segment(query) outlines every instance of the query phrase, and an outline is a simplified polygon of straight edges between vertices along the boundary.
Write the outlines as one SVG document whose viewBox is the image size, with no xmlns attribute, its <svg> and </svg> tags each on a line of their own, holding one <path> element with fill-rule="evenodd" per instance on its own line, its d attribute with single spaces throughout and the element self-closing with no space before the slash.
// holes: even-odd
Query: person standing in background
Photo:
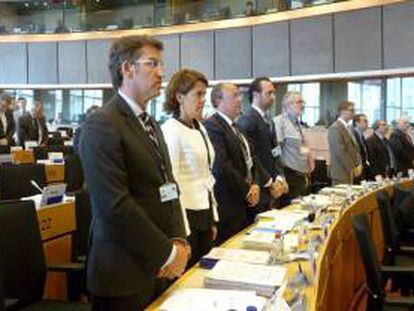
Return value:
<svg viewBox="0 0 414 311">
<path fill-rule="evenodd" d="M 329 174 L 332 180 L 333 185 L 344 184 L 353 184 L 356 178 L 362 174 L 362 165 L 357 142 L 352 131 L 352 124 L 350 123 L 353 119 L 354 115 L 354 103 L 347 101 L 340 102 L 338 109 L 338 119 L 329 127 L 328 134 L 328 138 L 330 157 Z"/>
<path fill-rule="evenodd" d="M 18 140 L 20 145 L 24 147 L 26 141 L 35 141 L 41 146 L 46 146 L 48 139 L 48 130 L 45 117 L 43 113 L 43 103 L 38 99 L 34 99 L 34 105 L 32 110 L 32 114 L 26 113 L 22 114 L 19 118 L 18 123 Z"/>
<path fill-rule="evenodd" d="M 214 195 L 214 187 L 215 181 L 212 171 L 215 155 L 213 146 L 204 127 L 201 123 L 208 81 L 204 75 L 196 71 L 188 69 L 183 69 L 172 76 L 166 91 L 166 100 L 164 104 L 165 111 L 173 116 L 161 126 L 168 148 L 174 176 L 180 190 L 180 201 L 185 217 L 187 235 L 192 251 L 189 267 L 198 262 L 200 258 L 210 251 L 217 234 L 217 224 L 219 220 L 216 201 Z"/>
<path fill-rule="evenodd" d="M 353 120 L 353 133 L 358 143 L 360 154 L 361 160 L 363 167 L 363 171 L 361 175 L 357 180 L 371 179 L 372 177 L 370 171 L 370 165 L 369 161 L 368 148 L 364 134 L 368 128 L 368 122 L 366 114 L 356 114 Z"/>
<path fill-rule="evenodd" d="M 90 249 L 87 262 L 87 285 L 91 295 L 92 311 L 131 311 L 142 310 L 165 289 L 167 279 L 173 279 L 180 276 L 184 271 L 190 256 L 190 249 L 185 239 L 185 231 L 182 212 L 178 198 L 179 192 L 173 176 L 167 147 L 160 129 L 155 120 L 145 111 L 150 100 L 160 95 L 163 72 L 162 52 L 164 47 L 161 42 L 149 36 L 131 36 L 118 39 L 111 46 L 109 56 L 109 70 L 116 93 L 112 99 L 88 118 L 82 128 L 79 147 L 79 151 L 86 183 L 90 193 L 92 213 L 90 236 Z"/>
<path fill-rule="evenodd" d="M 310 185 L 310 174 L 314 167 L 314 157 L 310 149 L 307 145 L 300 120 L 304 107 L 304 102 L 300 92 L 287 92 L 284 96 L 282 102 L 284 112 L 274 118 L 277 139 L 282 151 L 281 158 L 284 168 L 284 172 L 286 180 L 289 186 L 289 192 L 286 197 L 288 204 L 294 198 L 308 194 Z"/>
<path fill-rule="evenodd" d="M 1 99 L 0 106 L 0 145 L 13 146 L 15 142 L 13 137 L 16 129 L 16 125 L 14 119 L 13 112 L 10 108 L 13 103 L 13 99 L 8 95 L 3 95 Z"/>
<path fill-rule="evenodd" d="M 396 160 L 387 138 L 388 133 L 389 129 L 388 125 L 385 120 L 377 120 L 374 124 L 374 133 L 367 139 L 367 143 L 369 156 L 369 161 L 371 165 L 371 172 L 373 177 L 379 175 L 391 177 L 395 173 L 396 169 Z"/>
<path fill-rule="evenodd" d="M 406 177 L 408 169 L 413 168 L 414 152 L 414 147 L 410 133 L 409 135 L 410 124 L 407 119 L 403 118 L 396 119 L 396 127 L 392 133 L 390 137 L 389 144 L 392 150 L 395 157 L 396 163 L 396 168 L 397 172 L 402 172 Z"/>
<path fill-rule="evenodd" d="M 249 100 L 251 104 L 251 108 L 241 115 L 237 121 L 237 124 L 248 139 L 253 151 L 252 152 L 256 160 L 261 177 L 261 197 L 257 208 L 249 211 L 249 216 L 253 221 L 256 214 L 270 208 L 279 206 L 278 198 L 283 194 L 288 192 L 288 186 L 283 175 L 283 169 L 280 160 L 280 148 L 277 143 L 272 121 L 267 118 L 266 113 L 275 105 L 276 93 L 274 84 L 266 77 L 255 78 L 249 88 Z"/>
<path fill-rule="evenodd" d="M 235 120 L 240 113 L 242 96 L 237 86 L 231 83 L 220 83 L 213 88 L 211 95 L 211 101 L 217 112 L 207 119 L 204 124 L 207 130 L 210 139 L 213 145 L 216 157 L 213 166 L 213 173 L 216 180 L 214 189 L 216 198 L 218 205 L 219 216 L 217 244 L 220 244 L 244 228 L 248 223 L 247 214 L 247 210 L 254 207 L 259 201 L 260 195 L 259 177 L 257 169 L 252 157 L 251 149 L 247 140 L 236 125 Z"/>
</svg>

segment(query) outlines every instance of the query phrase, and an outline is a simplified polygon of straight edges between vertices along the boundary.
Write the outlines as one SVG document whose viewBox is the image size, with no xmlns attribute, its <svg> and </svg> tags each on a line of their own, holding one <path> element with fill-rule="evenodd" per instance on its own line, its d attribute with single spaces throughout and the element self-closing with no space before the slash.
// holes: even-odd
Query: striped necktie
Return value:
<svg viewBox="0 0 414 311">
<path fill-rule="evenodd" d="M 144 112 L 139 115 L 139 117 L 141 120 L 145 130 L 146 131 L 155 150 L 159 161 L 162 166 L 164 165 L 164 160 L 161 152 L 160 149 L 158 140 L 151 117 L 147 112 Z"/>
<path fill-rule="evenodd" d="M 239 141 L 242 150 L 244 161 L 245 159 L 247 173 L 246 180 L 249 184 L 251 183 L 253 178 L 252 179 L 251 164 L 251 156 L 249 155 L 248 146 L 248 142 L 240 131 L 235 123 L 232 123 L 232 127 Z"/>
</svg>

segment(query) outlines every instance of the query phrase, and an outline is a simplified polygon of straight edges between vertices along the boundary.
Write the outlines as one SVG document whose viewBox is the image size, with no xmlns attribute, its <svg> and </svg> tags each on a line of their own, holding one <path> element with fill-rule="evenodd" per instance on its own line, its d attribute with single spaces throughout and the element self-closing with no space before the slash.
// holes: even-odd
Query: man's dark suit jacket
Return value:
<svg viewBox="0 0 414 311">
<path fill-rule="evenodd" d="M 253 152 L 258 164 L 258 168 L 261 178 L 260 177 L 261 185 L 265 185 L 271 177 L 274 179 L 277 175 L 282 175 L 282 166 L 278 160 L 272 155 L 272 150 L 277 146 L 276 135 L 271 130 L 269 126 L 258 112 L 254 108 L 250 108 L 248 111 L 240 116 L 237 122 L 238 125 L 249 140 L 250 145 L 253 146 Z M 262 187 L 260 205 L 269 205 L 270 199 L 270 192 Z"/>
<path fill-rule="evenodd" d="M 356 140 L 358 144 L 361 158 L 361 160 L 363 167 L 363 174 L 358 178 L 361 180 L 368 178 L 371 178 L 370 169 L 369 165 L 367 163 L 367 159 L 369 163 L 368 147 L 365 138 L 360 136 L 356 129 L 353 129 L 353 133 Z"/>
<path fill-rule="evenodd" d="M 5 114 L 7 122 L 7 128 L 5 133 L 3 126 L 3 124 L 0 120 L 0 139 L 2 139 L 6 138 L 8 143 L 8 145 L 14 145 L 14 140 L 13 136 L 16 130 L 16 127 L 13 115 L 13 112 L 9 110 L 6 110 Z"/>
<path fill-rule="evenodd" d="M 371 170 L 371 174 L 374 178 L 377 175 L 384 175 L 390 173 L 387 170 L 390 164 L 390 160 L 386 145 L 381 140 L 377 134 L 373 133 L 367 140 L 367 145 L 368 149 L 370 166 Z"/>
<path fill-rule="evenodd" d="M 247 173 L 247 168 L 243 154 L 243 148 L 239 139 L 230 126 L 217 112 L 205 121 L 204 125 L 215 150 L 215 160 L 213 166 L 213 174 L 216 180 L 215 187 L 215 195 L 218 205 L 218 209 L 220 221 L 219 227 L 224 224 L 229 225 L 242 223 L 246 220 L 247 212 L 247 203 L 246 199 L 250 186 L 246 181 Z M 258 176 L 255 167 L 253 166 L 253 179 L 256 183 Z"/>
<path fill-rule="evenodd" d="M 172 237 L 185 237 L 182 211 L 178 200 L 161 203 L 159 189 L 165 182 L 156 151 L 148 135 L 137 118 L 127 104 L 120 96 L 116 95 L 102 108 L 88 119 L 83 126 L 80 140 L 79 151 L 87 185 L 91 195 L 92 214 L 91 235 L 91 246 L 88 258 L 87 285 L 93 295 L 105 297 L 117 297 L 137 295 L 143 295 L 153 288 L 156 280 L 156 274 L 168 259 L 172 250 Z M 167 179 L 173 182 L 173 177 L 167 148 L 159 126 L 153 121 L 162 156 L 165 160 Z"/>
<path fill-rule="evenodd" d="M 397 171 L 405 172 L 407 169 L 413 168 L 414 152 L 414 146 L 407 137 L 405 133 L 400 130 L 396 129 L 391 135 L 389 142 L 394 154 L 396 159 Z"/>
<path fill-rule="evenodd" d="M 19 145 L 24 146 L 25 141 L 39 141 L 39 124 L 42 129 L 42 137 L 40 143 L 45 144 L 48 138 L 48 129 L 46 123 L 45 117 L 41 117 L 39 120 L 35 120 L 29 113 L 26 113 L 18 118 L 18 141 Z"/>
</svg>

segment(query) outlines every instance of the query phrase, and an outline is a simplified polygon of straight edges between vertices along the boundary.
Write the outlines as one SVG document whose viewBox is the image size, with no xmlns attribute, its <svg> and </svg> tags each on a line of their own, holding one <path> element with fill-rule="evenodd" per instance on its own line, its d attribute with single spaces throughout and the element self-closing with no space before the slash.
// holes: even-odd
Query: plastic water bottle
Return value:
<svg viewBox="0 0 414 311">
<path fill-rule="evenodd" d="M 281 233 L 280 232 L 276 232 L 273 240 L 271 244 L 270 255 L 271 260 L 271 264 L 278 264 L 282 263 L 283 259 L 284 247 L 283 237 Z"/>
</svg>

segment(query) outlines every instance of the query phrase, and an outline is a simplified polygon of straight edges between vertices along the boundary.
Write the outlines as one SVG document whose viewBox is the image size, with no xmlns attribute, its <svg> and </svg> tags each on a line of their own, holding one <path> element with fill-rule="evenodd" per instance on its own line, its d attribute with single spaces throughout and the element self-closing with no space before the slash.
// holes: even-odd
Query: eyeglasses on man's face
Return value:
<svg viewBox="0 0 414 311">
<path fill-rule="evenodd" d="M 135 64 L 142 65 L 140 64 L 146 65 L 151 68 L 153 69 L 158 68 L 164 68 L 164 64 L 162 60 L 154 59 L 139 59 L 134 61 Z"/>
</svg>

